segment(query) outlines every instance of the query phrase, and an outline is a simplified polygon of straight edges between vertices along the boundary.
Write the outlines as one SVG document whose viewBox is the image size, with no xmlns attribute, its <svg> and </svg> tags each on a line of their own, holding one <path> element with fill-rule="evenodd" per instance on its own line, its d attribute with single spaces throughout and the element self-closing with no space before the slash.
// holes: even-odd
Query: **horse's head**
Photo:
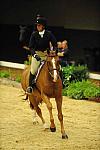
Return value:
<svg viewBox="0 0 100 150">
<path fill-rule="evenodd" d="M 47 61 L 47 65 L 49 72 L 50 76 L 53 78 L 53 82 L 56 82 L 58 80 L 59 76 L 60 66 L 59 62 L 59 58 L 55 51 L 51 51 L 48 55 L 47 58 L 46 63 Z"/>
</svg>

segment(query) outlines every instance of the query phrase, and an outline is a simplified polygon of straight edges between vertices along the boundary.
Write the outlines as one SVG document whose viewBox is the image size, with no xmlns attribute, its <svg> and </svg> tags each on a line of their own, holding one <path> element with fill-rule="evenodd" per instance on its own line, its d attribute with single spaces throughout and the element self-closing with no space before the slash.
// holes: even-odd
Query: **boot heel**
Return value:
<svg viewBox="0 0 100 150">
<path fill-rule="evenodd" d="M 26 91 L 27 94 L 31 94 L 33 90 L 34 89 L 30 86 L 29 86 Z"/>
</svg>

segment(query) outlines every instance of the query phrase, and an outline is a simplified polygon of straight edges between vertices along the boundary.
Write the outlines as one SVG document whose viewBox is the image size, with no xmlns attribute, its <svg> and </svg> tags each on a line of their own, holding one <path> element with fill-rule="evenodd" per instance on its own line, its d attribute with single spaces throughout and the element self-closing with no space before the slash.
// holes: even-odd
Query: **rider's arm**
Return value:
<svg viewBox="0 0 100 150">
<path fill-rule="evenodd" d="M 30 39 L 29 44 L 29 49 L 33 57 L 36 58 L 37 61 L 40 61 L 41 59 L 36 53 L 35 51 L 36 49 L 35 36 L 35 32 L 33 32 Z"/>
<path fill-rule="evenodd" d="M 29 43 L 29 49 L 32 55 L 34 56 L 35 53 L 36 55 L 35 48 L 35 39 L 34 34 L 35 36 L 34 31 L 31 35 Z"/>
</svg>

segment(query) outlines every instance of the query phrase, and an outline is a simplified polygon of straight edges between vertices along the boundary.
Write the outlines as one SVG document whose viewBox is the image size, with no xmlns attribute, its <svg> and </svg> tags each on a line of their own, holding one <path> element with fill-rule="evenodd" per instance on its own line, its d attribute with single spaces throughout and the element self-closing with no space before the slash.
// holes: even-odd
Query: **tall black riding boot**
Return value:
<svg viewBox="0 0 100 150">
<path fill-rule="evenodd" d="M 26 93 L 31 94 L 33 89 L 35 85 L 35 75 L 33 75 L 30 71 L 29 81 L 29 85 L 26 91 Z"/>
</svg>

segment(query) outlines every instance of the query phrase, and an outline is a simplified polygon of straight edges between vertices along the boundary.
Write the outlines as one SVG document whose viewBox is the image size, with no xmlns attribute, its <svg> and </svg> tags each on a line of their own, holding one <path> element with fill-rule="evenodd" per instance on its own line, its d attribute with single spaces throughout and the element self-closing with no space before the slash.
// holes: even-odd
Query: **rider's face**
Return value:
<svg viewBox="0 0 100 150">
<path fill-rule="evenodd" d="M 37 29 L 39 32 L 43 31 L 44 27 L 42 24 L 37 24 Z"/>
</svg>

